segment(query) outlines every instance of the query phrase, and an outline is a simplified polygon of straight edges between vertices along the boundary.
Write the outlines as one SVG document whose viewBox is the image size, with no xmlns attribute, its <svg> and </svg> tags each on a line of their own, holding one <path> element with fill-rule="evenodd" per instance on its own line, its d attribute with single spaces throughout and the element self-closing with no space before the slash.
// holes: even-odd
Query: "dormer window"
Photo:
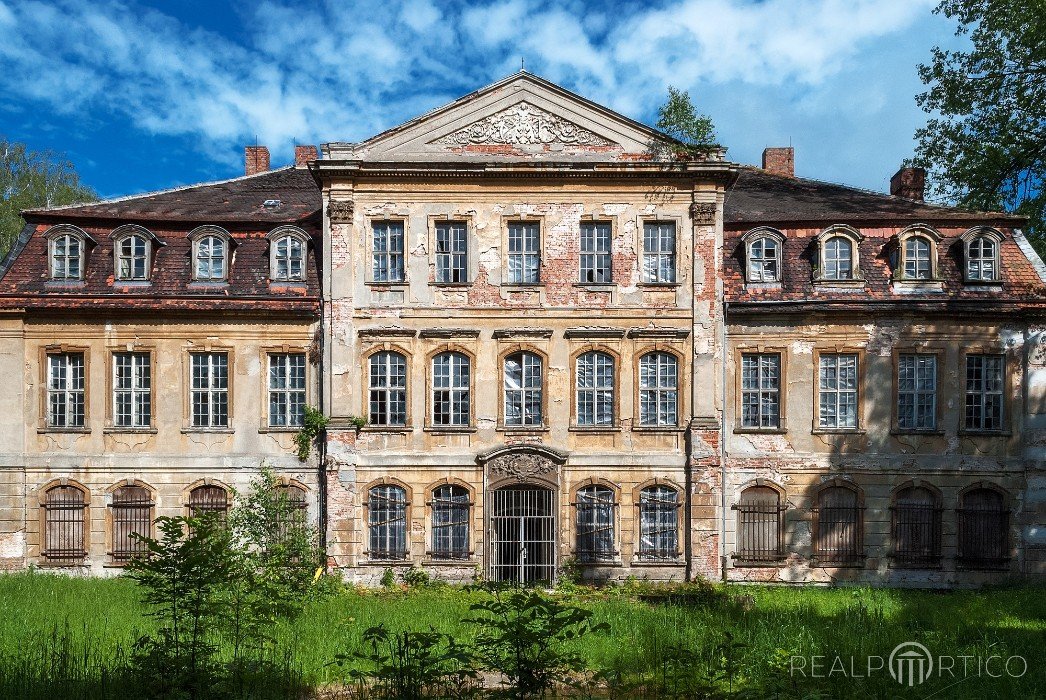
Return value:
<svg viewBox="0 0 1046 700">
<path fill-rule="evenodd" d="M 937 244 L 941 239 L 940 235 L 930 228 L 924 227 L 909 227 L 901 232 L 898 236 L 900 259 L 897 264 L 895 276 L 902 281 L 930 281 L 938 279 L 937 268 Z"/>
<path fill-rule="evenodd" d="M 47 232 L 50 278 L 56 281 L 78 281 L 84 278 L 84 259 L 86 243 L 88 236 L 81 230 L 75 226 L 62 225 L 54 227 Z"/>
<path fill-rule="evenodd" d="M 849 226 L 837 225 L 824 230 L 817 238 L 819 259 L 815 280 L 825 282 L 850 282 L 862 280 L 859 262 L 859 244 L 863 237 L 861 233 Z"/>
<path fill-rule="evenodd" d="M 193 280 L 203 282 L 223 282 L 227 280 L 230 251 L 230 238 L 228 232 L 216 226 L 207 226 L 197 228 L 188 235 L 193 242 Z"/>
<path fill-rule="evenodd" d="M 961 236 L 965 247 L 965 277 L 967 282 L 998 282 L 1000 278 L 1000 267 L 999 254 L 1002 237 L 1000 233 L 992 228 L 972 228 Z"/>
<path fill-rule="evenodd" d="M 304 281 L 306 270 L 307 244 L 308 237 L 306 233 L 297 227 L 286 226 L 275 229 L 268 236 L 271 242 L 270 255 L 270 278 L 274 281 Z"/>
<path fill-rule="evenodd" d="M 125 281 L 144 281 L 150 278 L 152 253 L 154 244 L 159 242 L 151 232 L 141 226 L 133 225 L 124 225 L 114 230 L 111 236 L 114 242 L 115 270 L 114 276 L 116 280 Z"/>
<path fill-rule="evenodd" d="M 781 260 L 784 237 L 778 230 L 763 227 L 749 231 L 742 239 L 745 245 L 746 263 L 747 272 L 746 279 L 748 283 L 776 283 L 781 281 Z"/>
</svg>

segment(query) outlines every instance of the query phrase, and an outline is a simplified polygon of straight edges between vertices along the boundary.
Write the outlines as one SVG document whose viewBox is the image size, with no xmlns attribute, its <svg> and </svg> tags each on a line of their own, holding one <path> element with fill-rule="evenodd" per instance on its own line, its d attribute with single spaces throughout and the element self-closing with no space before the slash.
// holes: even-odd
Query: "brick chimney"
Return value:
<svg viewBox="0 0 1046 700">
<path fill-rule="evenodd" d="M 794 147 L 772 147 L 764 149 L 762 156 L 762 168 L 766 171 L 773 174 L 791 177 L 795 177 L 794 162 Z"/>
<path fill-rule="evenodd" d="M 245 175 L 251 175 L 270 170 L 270 155 L 266 146 L 245 146 Z"/>
<path fill-rule="evenodd" d="M 318 150 L 316 146 L 312 145 L 295 145 L 295 165 L 300 166 L 307 165 L 308 162 L 318 160 Z"/>
<path fill-rule="evenodd" d="M 913 167 L 903 167 L 894 174 L 890 182 L 890 194 L 917 201 L 923 201 L 926 176 L 926 169 Z"/>
</svg>

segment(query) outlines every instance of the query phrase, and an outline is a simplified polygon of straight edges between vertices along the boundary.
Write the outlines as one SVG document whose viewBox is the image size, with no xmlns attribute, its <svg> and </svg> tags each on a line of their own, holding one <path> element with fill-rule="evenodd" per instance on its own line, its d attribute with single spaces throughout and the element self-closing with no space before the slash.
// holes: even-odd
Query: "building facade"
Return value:
<svg viewBox="0 0 1046 700">
<path fill-rule="evenodd" d="M 1044 572 L 1043 468 L 1046 463 L 1046 271 L 1011 216 L 924 205 L 918 171 L 900 171 L 889 196 L 794 177 L 792 149 L 767 149 L 762 169 L 730 163 L 719 150 L 697 159 L 677 157 L 662 134 L 534 76 L 522 72 L 361 143 L 299 147 L 295 166 L 269 171 L 267 150 L 251 146 L 244 178 L 96 204 L 27 212 L 28 225 L 2 267 L 3 359 L 27 384 L 5 395 L 0 554 L 9 568 L 30 564 L 102 571 L 134 556 L 122 543 L 152 517 L 220 506 L 267 462 L 322 529 L 330 567 L 359 582 L 375 583 L 388 567 L 422 566 L 443 578 L 548 582 L 570 567 L 592 580 L 639 578 L 962 586 Z M 319 406 L 331 421 L 314 457 L 301 463 L 291 445 L 305 404 Z"/>
</svg>

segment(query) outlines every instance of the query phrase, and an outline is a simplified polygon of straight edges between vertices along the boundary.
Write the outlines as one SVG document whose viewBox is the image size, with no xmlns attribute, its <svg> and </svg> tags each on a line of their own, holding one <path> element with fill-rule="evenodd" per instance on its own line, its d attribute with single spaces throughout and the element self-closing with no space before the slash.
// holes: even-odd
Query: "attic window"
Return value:
<svg viewBox="0 0 1046 700">
<path fill-rule="evenodd" d="M 745 248 L 746 274 L 746 282 L 751 283 L 777 283 L 781 282 L 782 254 L 784 236 L 780 231 L 767 227 L 761 227 L 748 232 L 741 238 Z"/>
<path fill-rule="evenodd" d="M 993 283 L 1001 281 L 999 255 L 1002 239 L 1002 235 L 996 230 L 985 227 L 976 227 L 965 232 L 961 238 L 964 245 L 965 273 L 966 283 Z"/>
<path fill-rule="evenodd" d="M 842 225 L 835 225 L 821 232 L 817 237 L 819 258 L 814 281 L 835 283 L 860 282 L 862 278 L 860 269 L 859 244 L 863 237 L 856 229 Z"/>
<path fill-rule="evenodd" d="M 193 268 L 193 277 L 194 281 L 211 282 L 225 282 L 227 279 L 230 261 L 230 236 L 228 232 L 220 227 L 207 225 L 199 227 L 190 232 L 189 237 L 192 242 Z"/>
<path fill-rule="evenodd" d="M 277 209 L 282 205 L 282 201 L 279 199 L 268 199 L 263 202 L 263 206 L 268 209 Z"/>
<path fill-rule="evenodd" d="M 941 239 L 940 234 L 930 228 L 922 226 L 913 226 L 905 229 L 898 234 L 898 239 L 900 259 L 895 269 L 895 276 L 898 280 L 921 282 L 939 280 L 938 270 L 937 245 Z"/>
</svg>

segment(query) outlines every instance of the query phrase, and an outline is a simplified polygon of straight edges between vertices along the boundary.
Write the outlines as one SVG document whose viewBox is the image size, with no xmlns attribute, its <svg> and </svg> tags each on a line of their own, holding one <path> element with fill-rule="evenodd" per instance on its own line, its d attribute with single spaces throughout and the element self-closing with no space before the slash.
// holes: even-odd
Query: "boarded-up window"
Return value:
<svg viewBox="0 0 1046 700">
<path fill-rule="evenodd" d="M 228 495 L 225 489 L 216 485 L 200 485 L 190 491 L 189 504 L 190 516 L 199 518 L 207 513 L 216 513 L 223 519 L 228 509 Z"/>
<path fill-rule="evenodd" d="M 591 562 L 612 560 L 616 556 L 614 527 L 615 503 L 614 492 L 605 486 L 593 485 L 580 489 L 577 494 L 576 511 L 576 549 L 578 559 L 583 562 Z"/>
<path fill-rule="evenodd" d="M 844 565 L 858 564 L 863 560 L 861 546 L 862 515 L 858 495 L 854 490 L 843 486 L 831 486 L 823 489 L 818 493 L 815 513 L 815 533 L 814 554 L 818 563 Z"/>
<path fill-rule="evenodd" d="M 432 510 L 432 557 L 442 559 L 467 559 L 469 555 L 470 496 L 468 490 L 461 486 L 453 485 L 444 485 L 433 490 L 431 506 Z"/>
<path fill-rule="evenodd" d="M 125 563 L 137 556 L 148 553 L 145 544 L 132 535 L 136 534 L 146 537 L 151 536 L 151 528 L 153 517 L 153 504 L 150 492 L 145 488 L 138 486 L 125 486 L 115 489 L 110 506 L 112 531 L 112 560 L 116 563 Z"/>
<path fill-rule="evenodd" d="M 640 541 L 639 554 L 641 559 L 659 560 L 676 558 L 679 554 L 678 539 L 678 527 L 679 493 L 667 484 L 644 488 L 640 493 L 639 513 L 640 517 Z"/>
<path fill-rule="evenodd" d="M 389 485 L 381 485 L 370 489 L 368 496 L 369 554 L 371 559 L 404 559 L 407 555 L 407 500 L 405 490 L 399 486 Z"/>
<path fill-rule="evenodd" d="M 958 514 L 959 554 L 959 564 L 965 568 L 976 569 L 992 569 L 1005 567 L 1009 556 L 1008 538 L 1009 522 L 1009 515 L 1005 507 L 1003 495 L 991 489 L 979 488 L 966 492 L 962 497 Z"/>
<path fill-rule="evenodd" d="M 941 549 L 941 509 L 936 495 L 928 489 L 921 487 L 907 487 L 897 492 L 893 512 L 893 532 L 895 546 L 894 559 L 895 565 L 902 568 L 934 568 L 940 565 Z"/>
<path fill-rule="evenodd" d="M 764 486 L 753 486 L 742 491 L 737 507 L 737 545 L 735 559 L 744 562 L 771 562 L 780 559 L 782 555 L 781 540 L 781 519 L 782 507 L 779 493 L 772 488 Z"/>
<path fill-rule="evenodd" d="M 85 494 L 79 488 L 69 485 L 58 485 L 47 490 L 44 505 L 44 530 L 43 557 L 52 563 L 65 564 L 78 564 L 86 557 L 85 538 L 85 513 L 86 509 Z"/>
</svg>

